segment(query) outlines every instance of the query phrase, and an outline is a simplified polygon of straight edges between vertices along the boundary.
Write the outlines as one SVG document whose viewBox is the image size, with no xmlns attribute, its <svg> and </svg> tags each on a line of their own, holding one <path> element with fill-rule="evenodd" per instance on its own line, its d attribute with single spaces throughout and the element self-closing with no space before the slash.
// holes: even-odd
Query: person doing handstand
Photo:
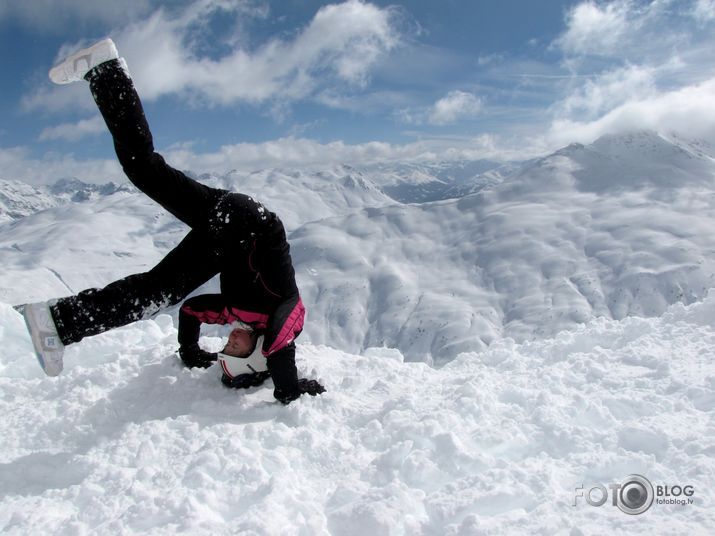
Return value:
<svg viewBox="0 0 715 536">
<path fill-rule="evenodd" d="M 275 386 L 274 397 L 286 404 L 305 393 L 315 395 L 325 391 L 316 380 L 299 379 L 295 363 L 295 339 L 303 329 L 305 310 L 298 290 L 284 227 L 279 217 L 250 196 L 204 185 L 168 165 L 154 149 L 152 136 L 138 95 L 124 62 L 111 39 L 105 39 L 70 56 L 50 71 L 51 81 L 61 84 L 85 80 L 112 136 L 118 159 L 130 182 L 191 228 L 184 239 L 148 272 L 128 276 L 99 289 L 87 289 L 74 296 L 25 305 L 24 314 L 40 364 L 48 375 L 55 376 L 62 371 L 64 346 L 76 343 L 89 336 L 148 317 L 182 300 L 198 287 L 219 273 L 221 294 L 211 295 L 210 304 L 189 300 L 180 311 L 183 317 L 201 322 L 227 324 L 237 321 L 250 326 L 255 334 L 263 335 L 262 352 Z M 179 341 L 181 358 L 188 366 L 205 365 L 206 356 L 192 336 Z"/>
</svg>

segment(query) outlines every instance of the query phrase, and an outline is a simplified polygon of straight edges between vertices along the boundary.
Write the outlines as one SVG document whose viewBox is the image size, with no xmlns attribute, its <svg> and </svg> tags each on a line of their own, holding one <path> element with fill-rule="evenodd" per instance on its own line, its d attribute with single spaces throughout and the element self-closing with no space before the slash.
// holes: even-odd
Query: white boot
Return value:
<svg viewBox="0 0 715 536">
<path fill-rule="evenodd" d="M 114 42 L 108 38 L 94 44 L 87 48 L 78 51 L 68 57 L 49 71 L 49 76 L 52 81 L 57 84 L 67 84 L 73 82 L 82 80 L 87 73 L 96 66 L 109 60 L 118 59 L 118 53 Z"/>
<path fill-rule="evenodd" d="M 61 341 L 47 302 L 41 302 L 24 305 L 23 314 L 40 365 L 48 376 L 56 376 L 60 374 L 63 368 L 63 358 L 64 346 Z"/>
</svg>

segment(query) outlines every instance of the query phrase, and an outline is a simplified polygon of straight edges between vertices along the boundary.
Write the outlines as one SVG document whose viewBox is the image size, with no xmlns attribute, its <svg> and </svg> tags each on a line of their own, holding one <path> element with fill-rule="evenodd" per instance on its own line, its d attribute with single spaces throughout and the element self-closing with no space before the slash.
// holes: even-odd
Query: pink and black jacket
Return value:
<svg viewBox="0 0 715 536">
<path fill-rule="evenodd" d="M 296 293 L 279 303 L 272 314 L 242 309 L 228 302 L 222 294 L 205 294 L 195 296 L 185 301 L 180 309 L 178 338 L 181 346 L 190 346 L 198 342 L 201 324 L 216 324 L 223 325 L 238 321 L 248 324 L 258 333 L 265 336 L 262 350 L 263 356 L 281 356 L 294 351 L 294 339 L 302 332 L 305 312 L 300 296 Z"/>
</svg>

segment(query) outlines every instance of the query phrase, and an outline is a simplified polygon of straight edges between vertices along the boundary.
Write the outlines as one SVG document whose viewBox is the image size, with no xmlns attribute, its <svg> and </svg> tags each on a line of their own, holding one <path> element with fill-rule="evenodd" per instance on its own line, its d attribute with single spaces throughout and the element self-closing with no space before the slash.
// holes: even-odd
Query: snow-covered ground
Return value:
<svg viewBox="0 0 715 536">
<path fill-rule="evenodd" d="M 715 295 L 691 306 L 674 305 L 658 319 L 599 320 L 555 338 L 520 344 L 504 338 L 482 353 L 465 353 L 440 370 L 421 363 L 405 363 L 397 350 L 373 349 L 356 356 L 323 346 L 300 345 L 298 359 L 299 370 L 321 378 L 329 391 L 319 398 L 303 398 L 285 408 L 272 400 L 270 385 L 240 392 L 221 387 L 217 369 L 185 370 L 174 355 L 176 328 L 167 314 L 110 332 L 68 349 L 66 371 L 57 379 L 44 378 L 28 351 L 22 318 L 8 305 L 0 305 L 0 344 L 3 348 L 0 393 L 0 530 L 9 534 L 280 534 L 325 535 L 630 534 L 712 534 L 715 529 L 715 408 Z M 593 507 L 581 500 L 573 507 L 576 487 L 614 484 L 633 473 L 645 475 L 654 485 L 693 486 L 693 505 L 653 505 L 645 514 L 630 516 L 610 504 Z"/>
<path fill-rule="evenodd" d="M 283 407 L 272 400 L 271 385 L 239 392 L 222 387 L 217 369 L 185 370 L 176 357 L 176 310 L 87 340 L 67 348 L 65 372 L 54 380 L 43 376 L 33 357 L 22 319 L 10 305 L 70 294 L 151 267 L 186 234 L 185 228 L 134 189 L 100 190 L 68 182 L 46 189 L 0 183 L 0 346 L 0 531 L 15 534 L 473 534 L 715 533 L 715 493 L 710 488 L 715 472 L 715 274 L 715 151 L 707 146 L 646 131 L 565 148 L 542 159 L 485 171 L 487 164 L 403 168 L 384 178 L 380 170 L 339 167 L 323 172 L 273 170 L 200 177 L 206 182 L 254 194 L 286 221 L 300 287 L 310 315 L 299 342 L 298 365 L 304 375 L 321 378 L 329 392 Z M 659 486 L 693 486 L 693 504 L 654 504 L 645 514 L 629 516 L 610 504 L 592 507 L 575 490 L 616 484 L 636 472 Z M 206 330 L 204 344 L 220 344 L 221 330 Z M 449 191 L 468 195 L 423 203 L 401 201 L 446 197 Z"/>
</svg>

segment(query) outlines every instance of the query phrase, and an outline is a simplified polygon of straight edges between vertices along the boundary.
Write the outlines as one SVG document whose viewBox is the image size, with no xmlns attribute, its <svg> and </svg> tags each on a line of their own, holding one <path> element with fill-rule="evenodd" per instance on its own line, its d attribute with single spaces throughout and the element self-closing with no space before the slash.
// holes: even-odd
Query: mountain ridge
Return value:
<svg viewBox="0 0 715 536">
<path fill-rule="evenodd" d="M 384 193 L 367 172 L 344 166 L 320 173 L 279 170 L 200 177 L 211 185 L 249 191 L 286 221 L 299 286 L 310 315 L 303 337 L 308 341 L 355 352 L 374 346 L 398 347 L 409 360 L 446 361 L 465 351 L 482 350 L 503 336 L 523 341 L 571 330 L 596 317 L 659 316 L 673 302 L 691 303 L 703 298 L 715 278 L 715 239 L 709 230 L 715 225 L 714 159 L 654 133 L 601 140 L 589 145 L 572 145 L 520 166 L 512 173 L 461 197 L 418 203 L 399 203 Z M 120 195 L 97 196 L 87 202 L 66 204 L 0 226 L 0 249 L 3 253 L 0 297 L 8 303 L 53 297 L 104 284 L 127 274 L 147 270 L 184 236 L 187 229 L 138 192 L 129 189 Z M 34 295 L 24 296 L 14 290 L 29 279 Z M 622 180 L 637 173 L 642 168 L 642 180 Z M 215 280 L 200 290 L 217 291 Z"/>
</svg>

